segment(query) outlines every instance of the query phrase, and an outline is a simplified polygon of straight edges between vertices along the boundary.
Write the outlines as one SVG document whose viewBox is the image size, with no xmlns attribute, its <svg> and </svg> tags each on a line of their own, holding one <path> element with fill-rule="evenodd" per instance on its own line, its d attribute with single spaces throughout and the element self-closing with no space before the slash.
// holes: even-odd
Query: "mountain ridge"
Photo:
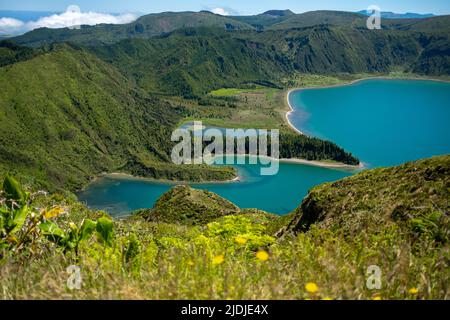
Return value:
<svg viewBox="0 0 450 320">
<path fill-rule="evenodd" d="M 206 11 L 194 12 L 167 12 L 150 14 L 139 17 L 136 21 L 127 24 L 115 25 L 104 24 L 93 26 L 81 26 L 80 30 L 67 28 L 57 29 L 39 28 L 20 36 L 11 38 L 19 45 L 38 46 L 55 42 L 63 42 L 67 41 L 87 45 L 112 44 L 123 39 L 132 38 L 149 38 L 184 28 L 208 27 L 231 31 L 244 30 L 253 30 L 260 31 L 273 29 L 277 30 L 312 26 L 316 25 L 327 24 L 350 28 L 366 26 L 367 16 L 361 13 L 326 10 L 313 11 L 297 14 L 284 10 L 270 10 L 265 13 L 252 16 L 223 16 Z M 435 16 L 427 19 L 416 19 L 412 18 L 404 19 L 382 19 L 382 24 L 384 28 L 395 30 L 438 31 L 448 30 L 450 27 L 448 23 L 450 16 Z M 437 24 L 436 20 L 443 20 Z M 415 28 L 416 24 L 419 28 Z"/>
</svg>

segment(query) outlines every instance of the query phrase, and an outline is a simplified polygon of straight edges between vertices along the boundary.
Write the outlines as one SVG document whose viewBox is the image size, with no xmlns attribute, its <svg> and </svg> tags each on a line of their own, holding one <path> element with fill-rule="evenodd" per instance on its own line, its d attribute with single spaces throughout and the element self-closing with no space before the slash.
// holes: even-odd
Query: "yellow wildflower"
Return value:
<svg viewBox="0 0 450 320">
<path fill-rule="evenodd" d="M 47 211 L 44 212 L 43 215 L 45 219 L 50 219 L 58 216 L 65 212 L 65 209 L 59 206 L 56 206 L 51 209 Z"/>
<path fill-rule="evenodd" d="M 333 300 L 333 298 L 329 297 L 326 297 L 322 298 L 322 300 Z"/>
<path fill-rule="evenodd" d="M 223 263 L 224 261 L 224 257 L 223 255 L 219 255 L 214 257 L 213 256 L 212 263 L 214 265 L 218 265 Z"/>
<path fill-rule="evenodd" d="M 239 244 L 246 244 L 247 240 L 247 239 L 241 236 L 237 236 L 235 239 L 235 242 Z"/>
<path fill-rule="evenodd" d="M 411 288 L 408 290 L 409 293 L 414 295 L 418 293 L 420 291 L 415 287 Z"/>
<path fill-rule="evenodd" d="M 259 250 L 256 254 L 256 258 L 262 261 L 265 261 L 269 259 L 269 254 L 264 250 Z"/>
<path fill-rule="evenodd" d="M 71 222 L 70 221 L 69 226 L 72 230 L 77 230 L 77 225 L 76 227 L 75 223 Z"/>
<path fill-rule="evenodd" d="M 381 296 L 377 295 L 376 295 L 372 297 L 372 300 L 382 300 Z"/>
<path fill-rule="evenodd" d="M 306 291 L 313 294 L 317 292 L 319 288 L 318 288 L 317 284 L 316 284 L 312 282 L 308 282 L 307 284 L 306 282 L 305 289 Z"/>
</svg>

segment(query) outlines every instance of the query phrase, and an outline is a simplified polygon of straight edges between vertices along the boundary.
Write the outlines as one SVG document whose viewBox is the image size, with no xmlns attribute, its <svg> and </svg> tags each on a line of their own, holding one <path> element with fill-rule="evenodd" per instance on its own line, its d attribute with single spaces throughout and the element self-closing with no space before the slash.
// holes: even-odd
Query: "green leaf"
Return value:
<svg viewBox="0 0 450 320">
<path fill-rule="evenodd" d="M 8 175 L 7 175 L 4 180 L 3 185 L 3 190 L 5 191 L 7 199 L 15 200 L 22 203 L 26 201 L 26 194 L 23 190 L 18 182 L 12 177 Z"/>
<path fill-rule="evenodd" d="M 100 238 L 105 244 L 110 245 L 112 241 L 113 233 L 113 224 L 112 220 L 106 217 L 102 217 L 97 220 L 96 230 L 100 237 Z"/>
<path fill-rule="evenodd" d="M 39 223 L 39 228 L 43 234 L 45 236 L 51 241 L 58 244 L 63 244 L 66 237 L 66 235 L 64 231 L 57 226 L 54 222 L 50 221 L 47 221 L 40 224 Z"/>
<path fill-rule="evenodd" d="M 13 215 L 13 218 L 10 225 L 11 229 L 10 234 L 12 234 L 20 230 L 25 222 L 26 218 L 28 214 L 28 206 L 26 205 L 16 210 Z"/>
<path fill-rule="evenodd" d="M 96 223 L 95 221 L 89 219 L 85 219 L 87 220 L 84 220 L 80 229 L 79 235 L 79 239 L 80 241 L 85 240 L 87 240 L 93 233 L 96 229 L 97 224 Z"/>
<path fill-rule="evenodd" d="M 65 246 L 71 249 L 73 249 L 77 247 L 79 241 L 78 234 L 78 229 L 71 229 L 68 233 L 63 242 Z"/>
</svg>

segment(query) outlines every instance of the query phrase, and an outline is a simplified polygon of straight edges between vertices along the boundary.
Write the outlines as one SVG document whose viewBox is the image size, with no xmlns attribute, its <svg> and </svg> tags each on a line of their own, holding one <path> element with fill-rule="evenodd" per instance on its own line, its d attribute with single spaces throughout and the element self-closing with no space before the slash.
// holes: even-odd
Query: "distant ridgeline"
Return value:
<svg viewBox="0 0 450 320">
<path fill-rule="evenodd" d="M 225 17 L 206 12 L 190 12 L 151 14 L 142 17 L 130 24 L 116 25 L 83 26 L 81 30 L 61 29 L 38 29 L 13 39 L 14 43 L 36 47 L 45 44 L 68 41 L 84 46 L 103 60 L 113 64 L 126 74 L 134 78 L 141 87 L 151 92 L 190 97 L 198 97 L 214 89 L 226 86 L 238 86 L 243 83 L 258 81 L 273 83 L 295 72 L 321 74 L 404 71 L 430 75 L 450 75 L 450 16 L 440 16 L 422 19 L 382 19 L 383 30 L 368 30 L 366 26 L 367 16 L 363 14 L 331 11 L 319 11 L 296 14 L 289 11 L 272 10 L 260 15 L 252 16 Z"/>
</svg>

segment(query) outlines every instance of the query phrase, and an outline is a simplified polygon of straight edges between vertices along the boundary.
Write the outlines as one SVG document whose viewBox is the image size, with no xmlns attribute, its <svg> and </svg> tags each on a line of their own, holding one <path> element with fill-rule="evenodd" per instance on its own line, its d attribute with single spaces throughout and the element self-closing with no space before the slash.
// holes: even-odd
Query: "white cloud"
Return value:
<svg viewBox="0 0 450 320">
<path fill-rule="evenodd" d="M 214 14 L 218 14 L 220 15 L 227 16 L 231 14 L 231 13 L 226 10 L 223 8 L 215 8 L 210 11 L 214 13 Z"/>
<path fill-rule="evenodd" d="M 0 34 L 12 34 L 16 32 L 21 30 L 25 24 L 21 21 L 13 18 L 9 18 L 5 17 L 4 18 L 0 18 Z"/>
<path fill-rule="evenodd" d="M 137 19 L 137 15 L 129 13 L 117 15 L 93 12 L 82 12 L 77 6 L 70 6 L 66 11 L 60 14 L 56 14 L 38 19 L 39 20 L 25 22 L 11 18 L 0 18 L 0 34 L 12 34 L 23 33 L 34 29 L 43 27 L 52 28 L 59 28 L 72 27 L 82 25 L 113 24 L 123 24 L 131 22 Z"/>
</svg>

